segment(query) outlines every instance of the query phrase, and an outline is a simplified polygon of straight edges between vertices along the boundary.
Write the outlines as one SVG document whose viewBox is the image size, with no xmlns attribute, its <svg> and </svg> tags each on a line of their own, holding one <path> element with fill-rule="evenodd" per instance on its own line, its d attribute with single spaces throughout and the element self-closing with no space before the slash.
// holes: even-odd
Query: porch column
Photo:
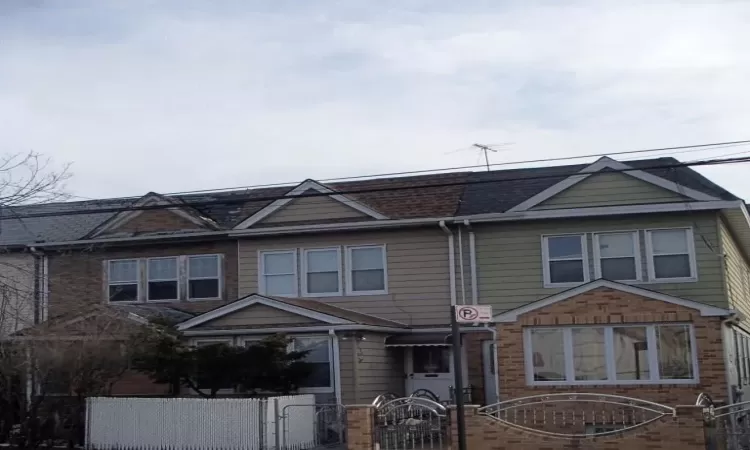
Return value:
<svg viewBox="0 0 750 450">
<path fill-rule="evenodd" d="M 375 441 L 374 432 L 375 434 L 374 420 L 375 408 L 370 405 L 352 405 L 346 407 L 347 413 L 347 450 L 373 450 Z"/>
</svg>

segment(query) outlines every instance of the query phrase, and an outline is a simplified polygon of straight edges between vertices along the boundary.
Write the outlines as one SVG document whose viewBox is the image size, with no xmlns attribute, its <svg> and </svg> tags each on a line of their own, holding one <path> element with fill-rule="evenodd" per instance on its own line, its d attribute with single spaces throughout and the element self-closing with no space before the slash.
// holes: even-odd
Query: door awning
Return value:
<svg viewBox="0 0 750 450">
<path fill-rule="evenodd" d="M 411 334 L 391 336 L 387 337 L 385 341 L 385 347 L 391 347 L 425 346 L 451 346 L 451 334 L 447 333 L 418 333 L 416 334 Z"/>
</svg>

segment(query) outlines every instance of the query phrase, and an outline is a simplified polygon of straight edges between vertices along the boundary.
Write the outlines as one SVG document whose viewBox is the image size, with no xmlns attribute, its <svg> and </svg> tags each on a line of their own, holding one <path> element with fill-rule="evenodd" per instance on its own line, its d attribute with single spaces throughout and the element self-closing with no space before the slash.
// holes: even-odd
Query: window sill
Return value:
<svg viewBox="0 0 750 450">
<path fill-rule="evenodd" d="M 188 298 L 187 301 L 189 302 L 208 301 L 219 301 L 224 299 L 221 297 L 211 297 L 209 298 Z"/>
<path fill-rule="evenodd" d="M 309 388 L 300 388 L 299 387 L 298 392 L 302 394 L 323 394 L 334 393 L 334 388 L 332 387 L 319 387 L 311 388 L 313 387 Z"/>
<path fill-rule="evenodd" d="M 177 302 L 180 300 L 178 299 L 160 299 L 156 300 L 146 299 L 143 303 L 149 304 L 156 303 L 172 303 Z"/>
<path fill-rule="evenodd" d="M 551 283 L 545 282 L 543 285 L 544 288 L 571 288 L 580 286 L 590 282 L 590 280 L 586 280 L 581 282 L 565 283 Z"/>
<path fill-rule="evenodd" d="M 302 293 L 302 297 L 309 298 L 313 298 L 334 297 L 339 297 L 343 296 L 343 292 L 339 291 L 340 292 L 320 293 Z"/>
<path fill-rule="evenodd" d="M 663 379 L 665 380 L 629 380 L 609 381 L 605 380 L 591 381 L 581 381 L 569 382 L 565 381 L 535 382 L 528 382 L 527 384 L 532 387 L 576 387 L 580 386 L 599 387 L 626 386 L 662 385 L 695 385 L 699 384 L 699 380 L 695 379 L 675 380 Z"/>
<path fill-rule="evenodd" d="M 346 296 L 361 296 L 380 295 L 387 295 L 389 291 L 385 290 L 382 290 L 384 291 L 348 291 L 346 292 Z"/>
</svg>

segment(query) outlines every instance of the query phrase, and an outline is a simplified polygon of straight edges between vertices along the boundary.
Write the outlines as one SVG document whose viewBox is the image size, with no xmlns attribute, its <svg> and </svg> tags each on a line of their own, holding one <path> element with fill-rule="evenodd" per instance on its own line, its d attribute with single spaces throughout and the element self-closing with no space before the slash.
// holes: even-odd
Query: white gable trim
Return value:
<svg viewBox="0 0 750 450">
<path fill-rule="evenodd" d="M 213 310 L 181 323 L 177 327 L 178 331 L 182 331 L 242 309 L 255 305 L 264 305 L 269 307 L 312 319 L 331 325 L 352 324 L 353 322 L 334 316 L 309 310 L 304 308 L 292 305 L 270 298 L 256 294 L 254 294 L 245 298 Z"/>
<path fill-rule="evenodd" d="M 114 230 L 126 223 L 136 218 L 148 210 L 131 210 L 117 213 L 110 221 L 90 235 L 93 238 L 109 230 Z M 211 226 L 216 227 L 210 219 L 206 218 L 202 220 L 182 210 L 179 204 L 174 204 L 173 208 L 164 208 L 171 212 L 193 223 L 202 227 Z M 129 208 L 136 208 L 148 206 L 165 205 L 171 205 L 158 196 L 153 194 L 148 194 L 136 202 Z"/>
<path fill-rule="evenodd" d="M 340 194 L 335 194 L 335 191 L 313 180 L 306 180 L 286 194 L 284 199 L 278 199 L 235 226 L 235 229 L 240 229 L 247 228 L 255 224 L 269 216 L 289 203 L 307 191 L 312 189 L 322 194 L 328 194 L 328 197 L 342 203 L 349 207 L 376 219 L 388 219 L 388 217 L 347 196 Z"/>
<path fill-rule="evenodd" d="M 640 296 L 681 306 L 692 309 L 698 310 L 702 316 L 713 317 L 724 317 L 733 315 L 734 311 L 708 305 L 690 300 L 680 298 L 630 285 L 623 284 L 601 279 L 565 291 L 515 309 L 494 316 L 494 321 L 498 323 L 512 323 L 517 321 L 519 316 L 590 291 L 599 288 L 608 288 L 625 292 Z"/>
<path fill-rule="evenodd" d="M 676 193 L 700 201 L 715 201 L 720 199 L 715 197 L 654 175 L 642 170 L 637 170 L 623 163 L 607 157 L 603 157 L 581 170 L 578 174 L 572 175 L 556 184 L 542 191 L 508 210 L 507 212 L 515 212 L 526 211 L 535 206 L 551 198 L 569 188 L 585 180 L 590 176 L 607 168 L 618 171 L 623 174 L 627 175 Z"/>
</svg>

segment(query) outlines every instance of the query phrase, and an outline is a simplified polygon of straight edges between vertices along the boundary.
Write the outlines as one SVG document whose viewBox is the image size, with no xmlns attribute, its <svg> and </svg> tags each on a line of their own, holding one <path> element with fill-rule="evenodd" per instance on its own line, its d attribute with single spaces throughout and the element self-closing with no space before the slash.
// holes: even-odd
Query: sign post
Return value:
<svg viewBox="0 0 750 450">
<path fill-rule="evenodd" d="M 492 321 L 492 311 L 491 306 L 465 305 L 459 306 L 451 306 L 451 320 L 452 344 L 454 363 L 454 388 L 456 404 L 457 427 L 458 441 L 458 450 L 466 450 L 465 410 L 462 363 L 462 358 L 461 335 L 459 325 L 461 323 L 487 323 Z"/>
</svg>

